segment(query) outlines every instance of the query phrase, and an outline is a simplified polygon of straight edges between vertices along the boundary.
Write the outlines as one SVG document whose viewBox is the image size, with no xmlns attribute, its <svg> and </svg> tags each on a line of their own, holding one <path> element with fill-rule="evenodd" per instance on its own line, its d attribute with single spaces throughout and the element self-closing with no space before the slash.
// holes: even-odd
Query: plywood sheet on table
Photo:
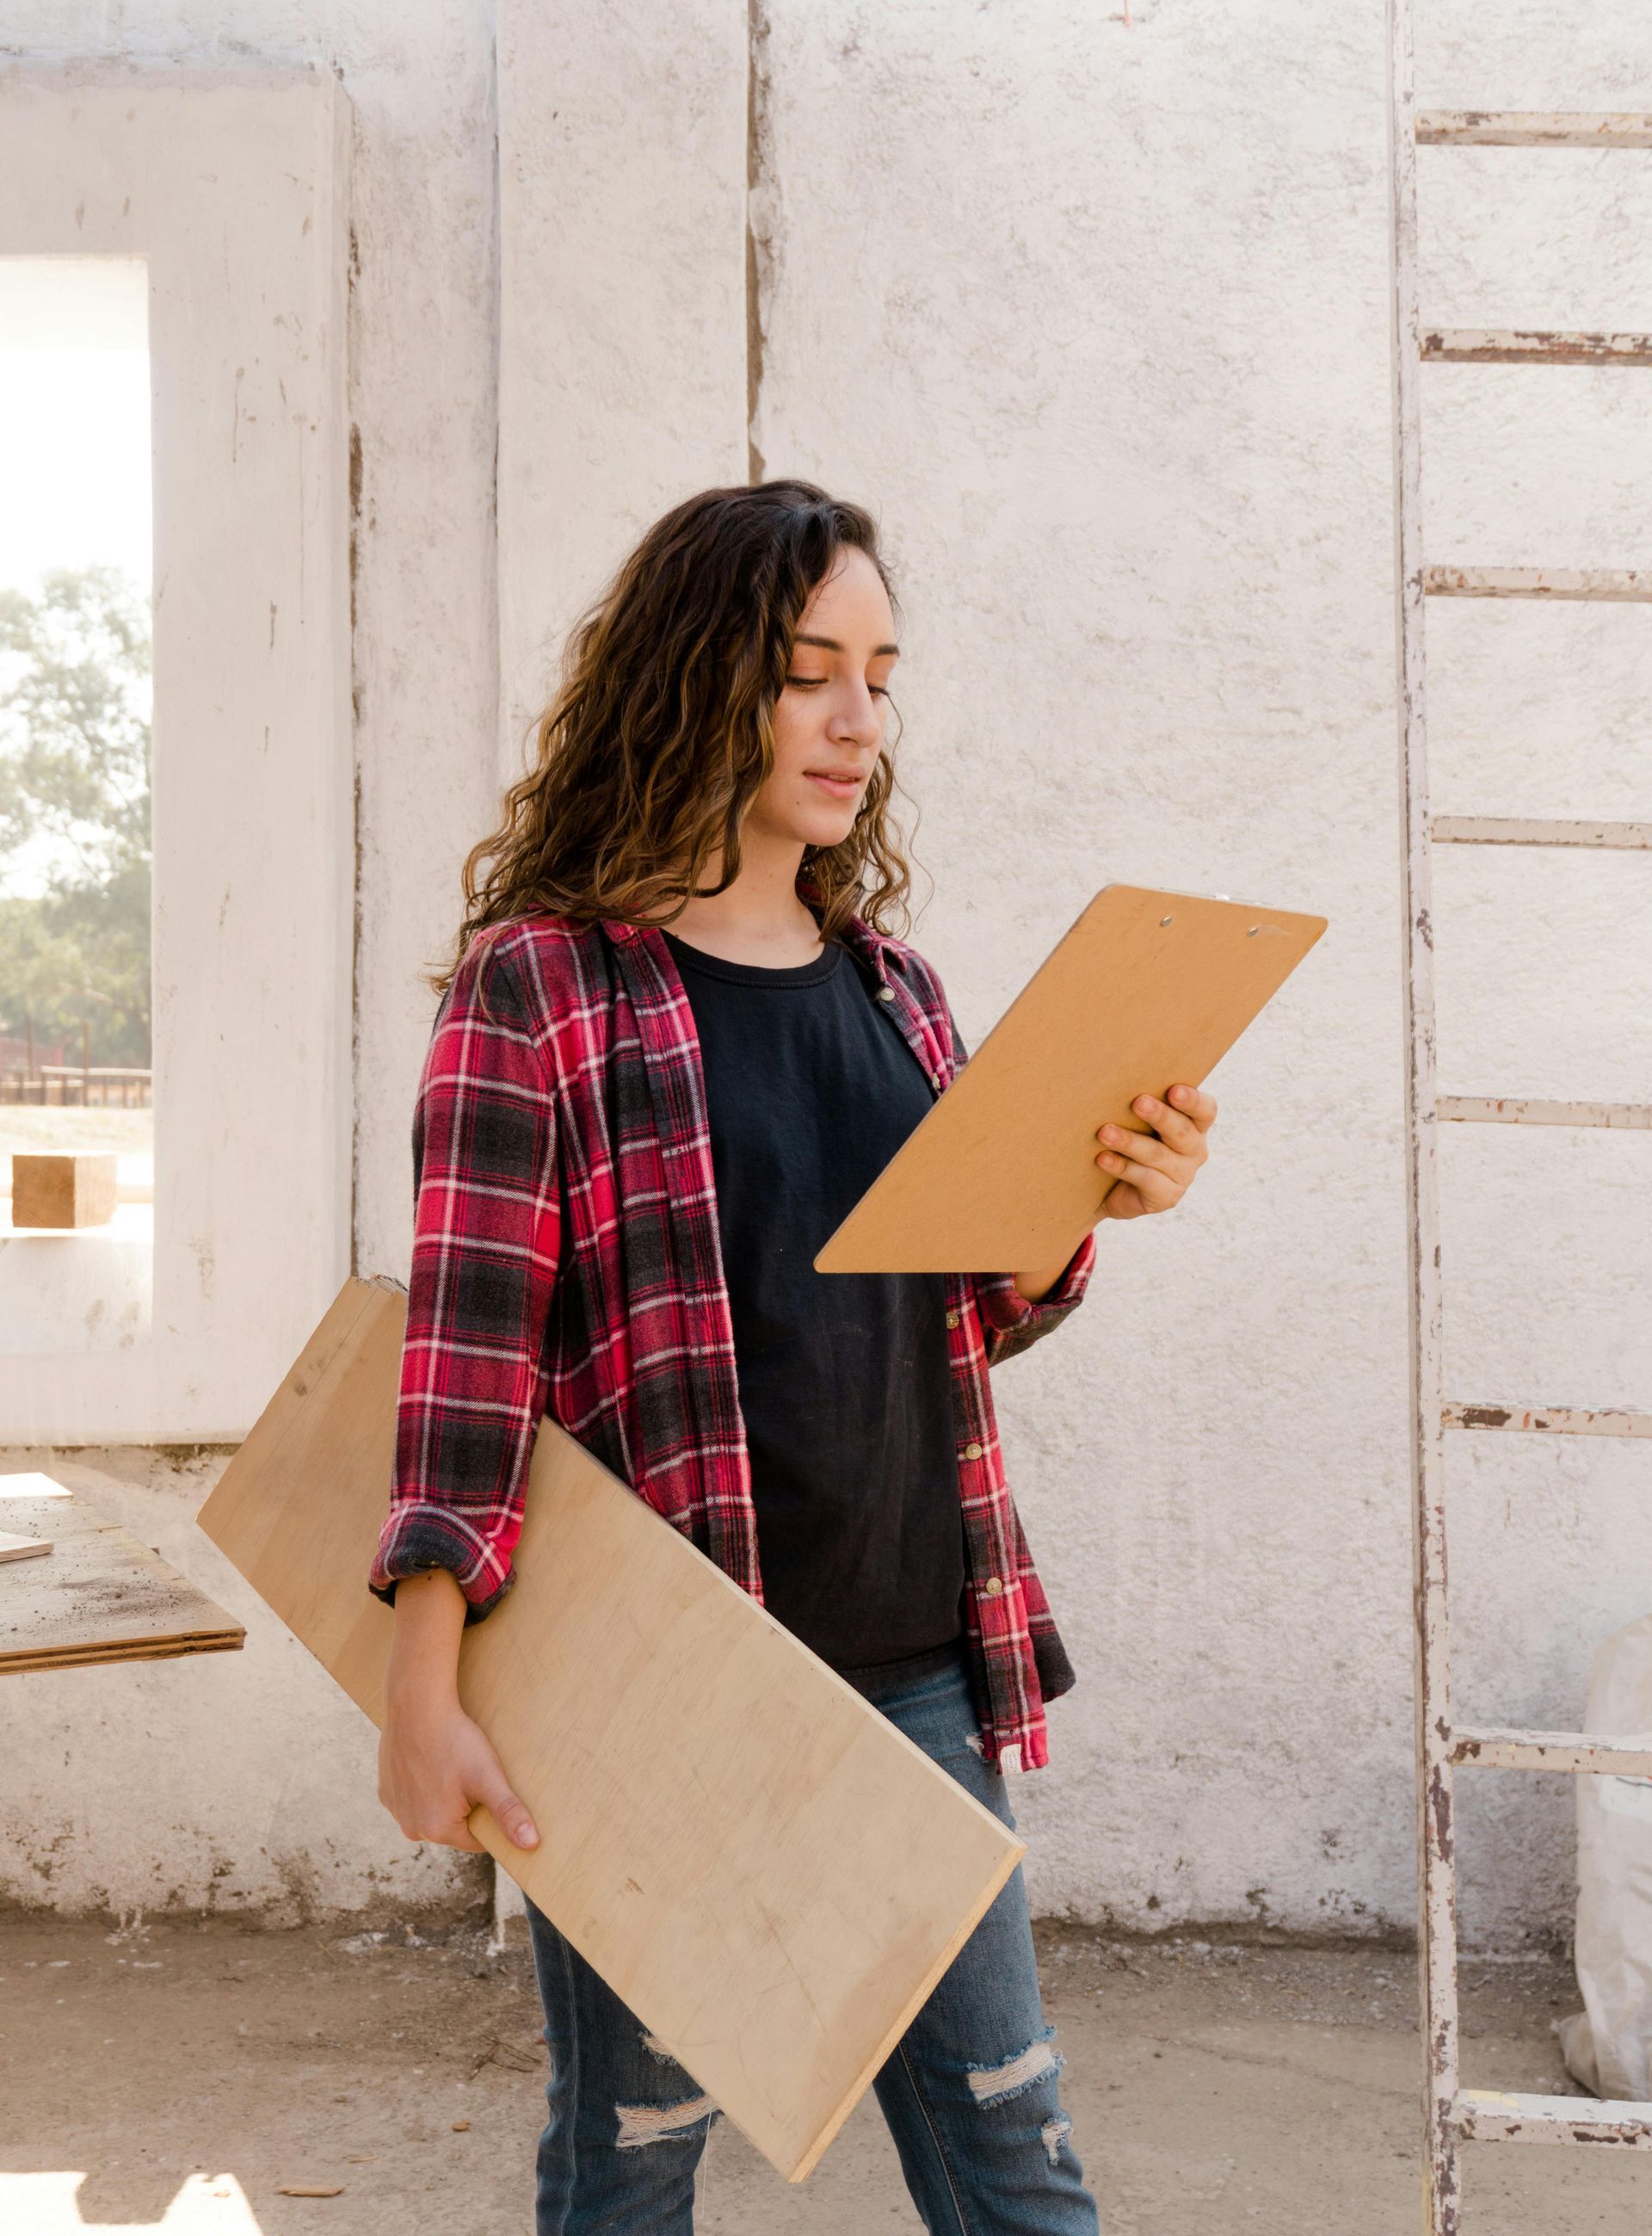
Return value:
<svg viewBox="0 0 1652 2236">
<path fill-rule="evenodd" d="M 24 1472 L 0 1477 L 0 1529 L 10 1536 L 51 1540 L 49 1555 L 0 1563 L 0 1674 L 233 1650 L 244 1644 L 244 1628 L 148 1546 L 47 1475 Z"/>
<path fill-rule="evenodd" d="M 537 1851 L 515 1850 L 484 1810 L 472 1817 L 475 1834 L 753 2143 L 790 2180 L 806 2175 L 1025 1851 L 1010 1832 L 580 1446 L 547 1421 L 538 1433 L 514 1590 L 462 1641 L 460 1695 L 492 1739 L 542 1835 Z M 375 1284 L 350 1282 L 201 1511 L 201 1526 L 364 1710 L 378 1721 L 393 1615 L 364 1588 L 390 1484 L 404 1298 Z"/>
</svg>

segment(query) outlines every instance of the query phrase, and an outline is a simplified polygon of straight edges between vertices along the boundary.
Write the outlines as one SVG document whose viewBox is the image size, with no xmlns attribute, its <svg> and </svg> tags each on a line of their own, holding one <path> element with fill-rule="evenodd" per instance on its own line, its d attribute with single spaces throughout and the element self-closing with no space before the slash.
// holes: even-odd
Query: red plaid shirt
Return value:
<svg viewBox="0 0 1652 2236">
<path fill-rule="evenodd" d="M 452 1570 L 479 1620 L 510 1586 L 532 1445 L 546 1411 L 752 1595 L 763 1597 L 749 1463 L 738 1395 L 730 1302 L 722 1269 L 703 1074 L 690 1004 L 662 937 L 645 926 L 521 917 L 476 934 L 440 1007 L 420 1083 L 413 1130 L 416 1217 L 391 1503 L 370 1583 L 390 1599 L 397 1579 L 437 1566 Z M 967 1562 L 965 1620 L 986 1757 L 1009 1770 L 1047 1762 L 1044 1701 L 1072 1686 L 1072 1673 L 1005 1482 L 987 1371 L 1055 1326 L 1082 1299 L 1095 1255 L 1090 1235 L 1047 1297 L 1029 1305 L 1007 1274 L 949 1276 L 947 1319 Z M 842 937 L 874 973 L 895 1022 L 938 1095 L 965 1057 L 940 980 L 915 950 L 853 917 Z"/>
</svg>

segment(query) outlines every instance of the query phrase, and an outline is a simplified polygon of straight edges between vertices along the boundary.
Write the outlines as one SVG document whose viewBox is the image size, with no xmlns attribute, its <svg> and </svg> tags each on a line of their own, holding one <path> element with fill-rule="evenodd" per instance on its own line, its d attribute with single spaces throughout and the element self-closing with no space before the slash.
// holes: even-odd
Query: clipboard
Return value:
<svg viewBox="0 0 1652 2236">
<path fill-rule="evenodd" d="M 472 1832 L 786 2180 L 806 2177 L 1026 1851 L 1016 1835 L 644 1501 L 547 1417 L 536 1433 L 514 1587 L 487 1619 L 463 1630 L 458 1670 L 461 1702 L 487 1733 L 541 1835 L 537 1850 L 516 1850 L 483 1807 L 469 1818 Z M 200 1527 L 367 1715 L 380 1724 L 394 1613 L 365 1584 L 388 1503 L 407 1299 L 393 1286 L 348 1280 L 200 1512 Z"/>
<path fill-rule="evenodd" d="M 818 1273 L 1000 1273 L 1042 1266 L 1069 1259 L 1094 1225 L 1116 1178 L 1097 1167 L 1097 1129 L 1108 1121 L 1140 1134 L 1152 1131 L 1131 1108 L 1137 1095 L 1162 1095 L 1178 1081 L 1199 1086 L 1325 931 L 1326 917 L 1112 883 L 1096 895 L 988 1036 L 814 1259 Z"/>
</svg>

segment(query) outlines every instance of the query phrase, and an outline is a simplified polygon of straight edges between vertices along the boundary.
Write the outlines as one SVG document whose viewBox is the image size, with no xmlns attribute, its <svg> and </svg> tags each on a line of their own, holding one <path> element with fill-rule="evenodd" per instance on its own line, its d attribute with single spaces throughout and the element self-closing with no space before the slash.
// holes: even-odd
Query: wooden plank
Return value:
<svg viewBox="0 0 1652 2236">
<path fill-rule="evenodd" d="M 1601 1102 L 1569 1102 L 1526 1097 L 1476 1097 L 1440 1095 L 1436 1103 L 1437 1116 L 1443 1121 L 1570 1127 L 1631 1130 L 1652 1130 L 1652 1104 Z"/>
<path fill-rule="evenodd" d="M 68 1229 L 107 1224 L 114 1216 L 116 1203 L 117 1158 L 110 1153 L 40 1154 L 16 1152 L 11 1157 L 12 1225 L 16 1227 Z"/>
<path fill-rule="evenodd" d="M 1489 1403 L 1448 1402 L 1442 1406 L 1441 1423 L 1446 1429 L 1652 1438 L 1652 1413 L 1626 1409 L 1588 1409 L 1556 1406 L 1520 1407 Z"/>
<path fill-rule="evenodd" d="M 35 1654 L 24 1652 L 7 1656 L 0 1665 L 0 1674 L 16 1674 L 95 1666 L 187 1658 L 200 1654 L 239 1649 L 245 1636 L 206 1631 L 193 1636 L 181 1634 L 159 1642 L 123 1643 L 114 1641 L 108 1646 Z"/>
<path fill-rule="evenodd" d="M 1652 334 L 1546 331 L 1429 328 L 1420 337 L 1420 354 L 1425 362 L 1611 366 L 1652 366 Z"/>
<path fill-rule="evenodd" d="M 513 1590 L 461 1642 L 460 1697 L 491 1739 L 542 1835 L 536 1851 L 515 1850 L 484 1809 L 469 1820 L 477 1837 L 761 2152 L 792 2181 L 809 2173 L 1025 1851 L 1008 1829 L 553 1422 L 539 1429 Z M 349 1282 L 202 1509 L 201 1526 L 369 1715 L 379 1721 L 393 1616 L 364 1582 L 388 1500 L 405 1299 L 383 1285 Z"/>
<path fill-rule="evenodd" d="M 1437 844 L 1557 845 L 1610 849 L 1642 850 L 1652 847 L 1652 822 L 1588 820 L 1584 819 L 1436 816 L 1432 821 L 1432 838 Z"/>
<path fill-rule="evenodd" d="M 1391 369 L 1393 374 L 1400 773 L 1405 842 L 1401 860 L 1405 1049 L 1404 1113 L 1408 1309 L 1408 1418 L 1413 1587 L 1413 1705 L 1420 2049 L 1423 2053 L 1423 2226 L 1426 2236 L 1456 2236 L 1459 2191 L 1450 2111 L 1459 2084 L 1453 1772 L 1442 1738 L 1451 1688 L 1443 1444 L 1439 1423 L 1442 1324 L 1438 1127 L 1434 1121 L 1438 1056 L 1425 641 L 1417 174 L 1412 0 L 1390 0 Z"/>
<path fill-rule="evenodd" d="M 1478 2142 L 1506 2142 L 1613 2145 L 1641 2149 L 1652 2148 L 1652 2104 L 1626 2101 L 1465 2089 L 1453 2105 L 1453 2121 L 1462 2139 Z"/>
<path fill-rule="evenodd" d="M 0 1570 L 0 1674 L 239 1649 L 244 1642 L 244 1628 L 146 1545 L 43 1473 L 0 1476 L 0 1516 L 14 1534 L 52 1539 L 51 1559 L 23 1562 Z"/>
<path fill-rule="evenodd" d="M 1529 1770 L 1580 1775 L 1596 1774 L 1642 1779 L 1652 1778 L 1652 1734 L 1611 1736 L 1513 1728 L 1478 1728 L 1458 1726 L 1452 1736 L 1452 1761 L 1466 1766 Z"/>
<path fill-rule="evenodd" d="M 1593 112 L 1524 112 L 1431 109 L 1416 113 L 1415 138 L 1418 145 L 1495 146 L 1542 148 L 1652 148 L 1652 115 Z"/>
<path fill-rule="evenodd" d="M 1097 1166 L 1097 1128 L 1111 1121 L 1137 1134 L 1149 1129 L 1131 1105 L 1144 1091 L 1162 1096 L 1177 1080 L 1198 1085 L 1324 932 L 1326 918 L 1196 896 L 1111 884 L 1096 895 L 966 1065 L 816 1255 L 819 1272 L 1006 1270 L 1063 1262 L 1090 1232 L 1115 1180 Z"/>
<path fill-rule="evenodd" d="M 1427 595 L 1472 598 L 1546 599 L 1554 602 L 1652 602 L 1652 569 L 1595 569 L 1579 570 L 1518 568 L 1485 568 L 1431 565 L 1423 569 L 1423 587 Z"/>
<path fill-rule="evenodd" d="M 52 1541 L 49 1538 L 18 1535 L 0 1531 L 0 1562 L 48 1555 L 52 1549 Z"/>
</svg>

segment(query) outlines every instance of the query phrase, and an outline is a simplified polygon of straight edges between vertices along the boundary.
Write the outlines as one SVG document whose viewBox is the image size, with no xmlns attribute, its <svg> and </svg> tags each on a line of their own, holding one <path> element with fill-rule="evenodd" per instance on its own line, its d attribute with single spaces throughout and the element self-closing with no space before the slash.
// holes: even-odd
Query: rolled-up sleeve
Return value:
<svg viewBox="0 0 1652 2236">
<path fill-rule="evenodd" d="M 392 1603 L 398 1579 L 440 1567 L 450 1570 L 464 1591 L 469 1622 L 488 1614 L 513 1582 L 512 1553 L 521 1532 L 529 1460 L 546 1398 L 545 1339 L 561 1238 L 553 1069 L 515 963 L 485 933 L 474 941 L 440 1008 L 418 1087 L 413 1130 L 415 1223 L 390 1507 L 369 1580 L 370 1590 Z"/>
<path fill-rule="evenodd" d="M 1036 1301 L 1026 1299 L 1016 1288 L 1013 1274 L 977 1274 L 972 1277 L 987 1341 L 988 1365 L 996 1365 L 1019 1353 L 1056 1327 L 1079 1305 L 1088 1286 L 1097 1250 L 1094 1231 L 1085 1237 L 1053 1287 Z"/>
<path fill-rule="evenodd" d="M 972 1279 L 987 1347 L 988 1365 L 996 1365 L 1019 1354 L 1061 1324 L 1084 1299 L 1097 1255 L 1094 1230 L 1083 1238 L 1052 1288 L 1034 1302 L 1027 1299 L 1016 1288 L 1014 1273 L 973 1274 Z M 961 1069 L 969 1055 L 945 994 L 932 971 L 932 979 L 940 995 L 952 1040 L 955 1069 Z"/>
</svg>

